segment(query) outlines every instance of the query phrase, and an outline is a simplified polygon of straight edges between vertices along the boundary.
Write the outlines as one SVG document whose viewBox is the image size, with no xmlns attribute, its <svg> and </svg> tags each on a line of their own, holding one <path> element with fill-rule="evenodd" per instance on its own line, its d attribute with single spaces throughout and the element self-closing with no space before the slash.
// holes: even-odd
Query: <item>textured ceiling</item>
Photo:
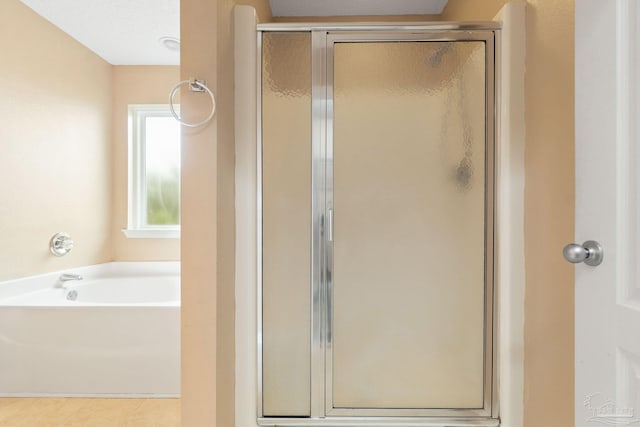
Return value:
<svg viewBox="0 0 640 427">
<path fill-rule="evenodd" d="M 179 23 L 180 0 L 20 0 L 27 6 L 113 65 L 179 65 L 179 52 L 168 50 L 158 39 L 166 36 L 179 38 L 180 32 Z M 330 16 L 440 14 L 448 0 L 269 0 L 274 16 Z"/>
<path fill-rule="evenodd" d="M 25 4 L 111 64 L 118 65 L 179 65 L 179 52 L 167 50 L 158 40 L 162 36 L 180 37 L 179 17 L 180 0 L 20 0 Z"/>
</svg>

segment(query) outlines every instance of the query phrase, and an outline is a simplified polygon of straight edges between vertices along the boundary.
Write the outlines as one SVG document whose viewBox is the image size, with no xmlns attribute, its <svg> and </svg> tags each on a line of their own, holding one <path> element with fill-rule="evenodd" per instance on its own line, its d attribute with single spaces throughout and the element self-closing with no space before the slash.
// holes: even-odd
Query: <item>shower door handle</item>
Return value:
<svg viewBox="0 0 640 427">
<path fill-rule="evenodd" d="M 333 242 L 333 210 L 334 209 L 330 208 L 327 211 L 327 241 L 329 242 Z"/>
</svg>

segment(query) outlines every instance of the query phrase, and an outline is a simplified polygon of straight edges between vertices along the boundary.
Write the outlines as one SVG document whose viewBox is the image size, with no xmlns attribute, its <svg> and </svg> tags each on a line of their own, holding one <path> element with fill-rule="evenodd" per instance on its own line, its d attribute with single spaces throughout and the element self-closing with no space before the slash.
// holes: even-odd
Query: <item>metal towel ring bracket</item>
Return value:
<svg viewBox="0 0 640 427">
<path fill-rule="evenodd" d="M 174 86 L 170 93 L 169 100 L 169 106 L 172 116 L 183 125 L 188 127 L 195 128 L 207 124 L 213 117 L 215 113 L 216 105 L 214 94 L 212 92 L 207 86 L 205 81 L 193 79 L 181 81 Z M 211 99 L 212 106 L 210 114 L 202 121 L 195 123 L 187 123 L 177 114 L 174 108 L 174 97 L 179 88 L 185 84 L 189 84 L 189 90 L 193 92 L 207 92 Z"/>
</svg>

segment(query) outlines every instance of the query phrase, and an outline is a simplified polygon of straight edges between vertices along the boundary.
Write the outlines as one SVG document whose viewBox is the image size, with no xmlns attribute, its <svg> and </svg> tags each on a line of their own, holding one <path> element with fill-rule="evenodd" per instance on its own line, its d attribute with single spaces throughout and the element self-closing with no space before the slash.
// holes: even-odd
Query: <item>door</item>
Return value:
<svg viewBox="0 0 640 427">
<path fill-rule="evenodd" d="M 329 313 L 326 378 L 327 386 L 326 410 L 328 415 L 345 416 L 491 415 L 492 335 L 493 162 L 493 69 L 486 64 L 493 64 L 493 32 L 473 34 L 408 35 L 328 34 L 328 94 L 329 106 L 326 208 L 332 233 L 327 238 L 327 306 Z"/>
<path fill-rule="evenodd" d="M 494 312 L 493 272 L 494 264 L 495 30 L 472 28 L 459 31 L 455 28 L 415 31 L 266 31 L 258 37 L 262 52 L 259 163 L 259 301 L 259 423 L 270 425 L 310 419 L 336 423 L 380 416 L 387 422 L 432 422 L 425 417 L 455 417 L 457 425 L 497 425 L 495 403 Z"/>
<path fill-rule="evenodd" d="M 640 266 L 638 247 L 640 240 L 639 214 L 640 186 L 638 170 L 640 149 L 639 116 L 638 101 L 640 93 L 637 81 L 640 71 L 639 15 L 640 7 L 634 0 L 603 1 L 599 0 L 576 0 L 576 37 L 576 222 L 575 239 L 578 244 L 590 240 L 599 242 L 604 252 L 602 263 L 596 266 L 578 263 L 575 270 L 575 426 L 612 425 L 628 425 L 640 423 Z M 577 248 L 575 253 L 567 255 L 578 261 L 589 253 Z"/>
</svg>

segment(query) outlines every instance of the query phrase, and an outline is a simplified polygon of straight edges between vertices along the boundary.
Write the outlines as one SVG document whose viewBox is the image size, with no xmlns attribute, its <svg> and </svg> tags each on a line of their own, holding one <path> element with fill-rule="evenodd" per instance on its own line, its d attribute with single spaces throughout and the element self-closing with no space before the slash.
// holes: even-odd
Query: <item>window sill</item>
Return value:
<svg viewBox="0 0 640 427">
<path fill-rule="evenodd" d="M 176 239 L 180 239 L 180 229 L 121 229 L 127 238 L 157 238 Z"/>
</svg>

